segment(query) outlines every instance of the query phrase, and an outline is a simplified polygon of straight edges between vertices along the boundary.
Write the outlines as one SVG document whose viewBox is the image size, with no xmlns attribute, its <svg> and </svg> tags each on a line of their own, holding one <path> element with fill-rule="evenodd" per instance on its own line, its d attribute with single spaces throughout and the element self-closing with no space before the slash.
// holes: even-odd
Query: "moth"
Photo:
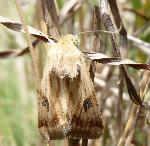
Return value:
<svg viewBox="0 0 150 146">
<path fill-rule="evenodd" d="M 41 136 L 48 142 L 52 140 L 68 138 L 83 139 L 95 139 L 99 138 L 102 134 L 104 129 L 102 117 L 99 106 L 98 106 L 95 93 L 94 86 L 92 80 L 90 76 L 89 69 L 86 63 L 86 58 L 83 54 L 78 48 L 79 43 L 79 39 L 74 35 L 68 34 L 63 37 L 56 43 L 50 46 L 49 50 L 48 50 L 46 63 L 44 69 L 40 87 L 38 90 L 39 97 L 38 106 L 38 125 Z"/>
</svg>

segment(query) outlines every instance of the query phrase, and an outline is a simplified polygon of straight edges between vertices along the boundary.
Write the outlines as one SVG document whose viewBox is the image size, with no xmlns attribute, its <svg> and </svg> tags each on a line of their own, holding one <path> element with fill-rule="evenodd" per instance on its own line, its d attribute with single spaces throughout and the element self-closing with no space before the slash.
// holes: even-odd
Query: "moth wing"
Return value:
<svg viewBox="0 0 150 146">
<path fill-rule="evenodd" d="M 76 78 L 76 82 L 69 83 L 74 85 L 70 85 L 71 90 L 74 91 L 73 102 L 73 110 L 72 119 L 71 124 L 72 122 L 72 128 L 70 134 L 69 132 L 69 137 L 71 138 L 75 138 L 84 139 L 82 138 L 90 139 L 94 139 L 98 138 L 102 135 L 103 131 L 103 122 L 102 117 L 100 112 L 100 108 L 98 106 L 95 93 L 94 86 L 91 78 L 90 77 L 89 71 L 85 63 L 84 59 L 81 59 L 82 62 L 80 68 L 80 75 Z"/>
<path fill-rule="evenodd" d="M 49 76 L 51 77 L 43 78 L 42 80 L 45 84 L 43 85 L 39 91 L 39 95 L 38 112 L 38 124 L 40 133 L 43 138 L 48 142 L 50 142 L 50 140 L 60 139 L 64 139 L 65 135 L 63 129 L 63 124 L 60 124 L 60 121 L 63 119 L 65 119 L 65 117 L 62 117 L 61 107 L 59 107 L 60 105 L 57 100 L 56 98 L 56 94 L 58 91 L 58 86 L 52 84 L 56 83 L 56 79 L 54 75 Z M 53 80 L 53 82 L 50 81 L 52 81 L 52 77 L 54 77 Z M 52 93 L 48 92 L 51 91 L 50 90 L 54 92 Z"/>
</svg>

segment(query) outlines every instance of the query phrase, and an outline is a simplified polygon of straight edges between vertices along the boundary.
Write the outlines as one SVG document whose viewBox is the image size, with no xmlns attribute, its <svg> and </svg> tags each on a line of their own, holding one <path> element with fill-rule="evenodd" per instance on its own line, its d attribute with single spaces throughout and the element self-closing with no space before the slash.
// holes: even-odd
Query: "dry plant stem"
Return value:
<svg viewBox="0 0 150 146">
<path fill-rule="evenodd" d="M 82 146 L 88 146 L 88 139 L 82 139 Z"/>
<path fill-rule="evenodd" d="M 128 142 L 128 146 L 129 145 L 132 139 L 133 134 L 136 122 L 137 116 L 138 118 L 138 113 L 140 108 L 136 105 L 134 104 L 132 107 L 130 115 L 128 121 L 121 137 L 120 138 L 118 143 L 117 146 L 126 146 Z"/>
<path fill-rule="evenodd" d="M 95 32 L 93 37 L 93 41 L 91 49 L 91 52 L 100 52 L 97 50 L 100 50 L 100 40 L 99 33 Z M 98 20 L 101 20 L 97 18 L 101 18 L 96 15 L 100 13 L 98 13 L 99 11 L 98 7 L 95 6 L 94 9 L 94 30 L 98 30 L 98 28 L 100 25 L 100 24 Z M 95 62 L 91 62 L 90 67 L 90 73 L 93 83 L 94 81 L 94 79 L 96 70 L 96 66 Z M 81 21 L 82 23 L 82 18 Z"/>
<path fill-rule="evenodd" d="M 44 15 L 42 7 L 42 2 L 41 0 L 37 0 L 36 3 L 36 15 L 37 21 L 36 19 L 37 23 L 39 29 L 40 27 L 40 29 L 43 33 L 47 35 L 47 28 L 46 24 L 45 24 L 43 19 L 44 17 Z M 47 48 L 47 43 L 43 43 L 45 44 L 40 44 L 38 51 L 39 57 L 40 58 L 39 61 L 39 67 L 40 75 L 42 75 L 43 71 L 44 64 L 43 64 L 45 56 L 44 58 L 45 51 L 46 53 L 48 46 Z"/>
<path fill-rule="evenodd" d="M 148 28 L 149 30 L 150 21 L 146 22 L 143 26 L 140 27 L 142 28 L 140 28 L 134 32 L 134 36 L 138 36 L 145 32 Z"/>
<path fill-rule="evenodd" d="M 47 34 L 52 37 L 56 39 L 60 38 L 60 33 L 59 29 L 60 19 L 56 8 L 56 4 L 54 0 L 41 0 L 42 2 L 42 7 L 44 15 L 43 21 L 44 19 L 46 26 L 47 24 Z"/>
<path fill-rule="evenodd" d="M 127 36 L 129 40 L 134 42 L 137 43 L 138 46 L 143 46 L 149 49 L 150 49 L 150 44 L 143 41 L 133 36 L 129 35 Z"/>
<path fill-rule="evenodd" d="M 140 107 L 134 104 L 131 110 L 131 112 L 127 123 L 123 133 L 122 136 L 121 136 L 117 146 L 128 146 L 131 142 L 133 135 L 136 125 L 138 117 L 140 111 Z M 150 73 L 145 71 L 142 80 L 141 78 L 140 89 L 140 94 L 143 101 L 144 97 L 144 96 L 146 92 L 150 82 Z"/>
<path fill-rule="evenodd" d="M 118 7 L 116 1 L 117 0 L 108 0 L 109 2 L 110 8 L 112 12 L 113 17 L 116 25 L 118 29 L 120 29 L 119 33 L 120 35 L 120 47 L 121 55 L 126 56 L 127 54 L 127 48 L 128 42 L 127 37 L 127 33 L 121 18 Z M 121 87 L 123 85 L 123 81 L 122 83 Z"/>
<path fill-rule="evenodd" d="M 118 137 L 117 137 L 119 140 L 120 135 L 122 132 L 123 125 L 122 124 L 122 107 L 121 109 L 122 105 L 123 95 L 124 79 L 123 76 L 124 76 L 122 71 L 120 67 L 119 69 L 119 77 L 120 75 L 119 79 L 120 77 L 119 86 L 119 95 L 118 93 L 119 96 L 117 102 L 117 118 L 118 132 L 117 130 L 118 134 Z"/>
<path fill-rule="evenodd" d="M 67 32 L 68 33 L 70 34 L 74 34 L 74 23 L 75 21 L 74 16 L 72 17 L 66 22 Z"/>
<path fill-rule="evenodd" d="M 44 15 L 44 10 L 42 2 L 44 0 L 37 0 L 37 16 L 39 25 L 41 29 L 44 34 L 47 34 L 47 26 L 44 20 L 45 16 Z"/>
<path fill-rule="evenodd" d="M 135 119 L 137 119 L 139 111 L 139 110 L 136 105 L 134 105 L 131 112 L 131 117 L 130 115 L 129 121 L 126 126 L 125 130 L 122 137 L 120 139 L 118 146 L 128 146 L 130 144 L 132 137 L 136 121 L 137 120 L 133 120 L 135 116 Z M 108 31 L 109 30 L 114 31 L 114 28 L 110 17 L 108 11 L 108 0 L 102 0 L 101 3 L 101 13 L 104 23 L 104 25 Z M 134 91 L 130 91 L 129 93 L 131 100 L 133 96 L 133 94 L 131 97 L 131 92 L 136 95 L 136 96 L 138 100 L 139 102 L 140 100 L 140 104 L 142 104 L 140 98 L 137 93 L 133 86 L 131 81 L 128 77 L 125 69 L 123 65 L 121 66 L 120 67 L 120 71 L 121 69 L 120 74 L 122 71 L 122 76 L 123 74 L 126 80 L 126 83 L 127 85 L 130 81 L 130 87 L 128 84 L 127 86 L 129 92 L 129 87 L 131 88 L 132 86 L 133 90 Z M 117 44 L 116 46 L 115 37 L 113 34 L 110 34 L 110 38 L 112 43 L 112 45 L 114 49 L 115 56 L 119 56 L 119 57 L 121 56 L 120 49 L 119 51 Z M 126 140 L 127 142 L 128 140 L 128 144 L 126 145 L 124 145 Z M 127 82 L 128 79 L 128 83 Z M 138 114 L 135 114 L 136 113 Z"/>
<path fill-rule="evenodd" d="M 12 49 L 5 51 L 0 52 L 0 58 L 4 58 L 15 57 L 22 56 L 29 53 L 30 52 L 29 47 L 27 47 L 21 50 L 19 49 Z M 37 39 L 36 40 L 32 42 L 32 45 L 34 49 L 36 46 L 36 44 L 37 46 L 40 41 Z"/>
<path fill-rule="evenodd" d="M 101 51 L 100 48 L 101 50 L 100 45 L 101 38 L 99 32 L 94 32 L 93 41 L 92 48 L 92 52 L 99 52 Z M 94 8 L 94 31 L 99 30 L 101 27 L 101 20 L 99 12 L 99 9 L 96 5 Z"/>
<path fill-rule="evenodd" d="M 79 10 L 79 16 L 78 14 L 79 20 L 79 31 L 82 32 L 84 31 L 84 23 L 83 22 L 85 21 L 83 21 L 85 17 L 85 13 L 83 9 L 83 8 L 82 6 Z M 80 40 L 81 44 L 80 42 L 80 47 L 83 51 L 83 48 L 85 48 L 86 41 L 85 40 L 85 36 L 83 35 L 80 36 Z"/>
<path fill-rule="evenodd" d="M 120 35 L 126 36 L 127 34 L 126 30 L 124 26 L 120 15 L 116 1 L 116 0 L 111 1 L 113 0 L 108 0 L 109 2 L 110 8 L 112 12 L 113 17 L 116 25 L 118 29 L 121 28 L 120 33 Z"/>
<path fill-rule="evenodd" d="M 150 55 L 150 44 L 143 41 L 133 36 L 129 35 L 127 37 L 129 41 L 133 42 L 134 46 L 135 46 L 141 50 L 143 52 L 149 55 Z"/>
<path fill-rule="evenodd" d="M 108 8 L 108 2 L 110 2 L 110 6 L 112 9 L 112 11 L 114 15 L 113 14 L 116 24 L 118 27 L 119 28 L 122 22 L 121 21 L 121 20 L 117 6 L 116 1 L 113 1 L 113 4 L 112 1 L 106 0 L 101 0 L 101 14 L 104 25 L 107 30 L 114 31 L 114 27 L 110 17 L 109 15 Z M 118 138 L 120 133 L 121 127 L 121 123 L 120 123 L 122 118 L 121 115 L 122 115 L 121 112 L 121 106 L 120 106 L 121 104 L 123 92 L 124 81 L 123 78 L 123 73 L 120 67 L 120 76 L 119 89 L 119 93 L 118 97 L 119 95 L 117 102 L 117 109 L 118 113 L 117 118 L 118 124 L 119 122 L 118 136 Z M 121 53 L 115 41 L 115 37 L 113 33 L 112 35 L 111 32 L 109 35 L 111 40 L 114 51 L 114 55 L 118 57 L 122 56 L 121 55 Z M 117 20 L 116 15 L 116 13 L 118 13 L 117 15 L 120 19 Z M 123 31 L 123 35 L 125 31 L 124 32 L 125 28 Z M 117 143 L 117 142 L 118 141 L 114 142 Z M 118 10 L 113 10 L 116 9 Z M 123 47 L 124 49 L 124 44 Z M 123 26 L 122 28 L 124 28 Z"/>
<path fill-rule="evenodd" d="M 79 141 L 81 140 L 79 139 L 68 139 L 68 146 L 80 146 Z"/>
<path fill-rule="evenodd" d="M 23 15 L 23 12 L 19 3 L 19 0 L 17 0 L 15 1 L 17 8 L 18 12 L 22 22 L 24 30 L 25 30 L 26 35 L 30 51 L 30 52 L 32 59 L 33 66 L 34 70 L 33 71 L 35 72 L 35 76 L 36 86 L 37 86 L 37 88 L 40 83 L 40 77 L 38 69 L 38 60 L 37 55 L 34 50 L 32 44 L 29 32 L 28 31 L 27 25 L 25 23 Z"/>
<path fill-rule="evenodd" d="M 101 4 L 100 2 L 101 6 L 100 4 L 101 12 L 100 11 L 101 14 L 102 20 L 107 31 L 114 32 L 114 27 L 109 14 L 108 7 L 108 0 L 101 0 Z M 113 33 L 109 33 L 110 39 L 111 40 L 114 52 L 113 52 L 115 56 L 116 57 L 120 57 L 121 55 L 120 50 L 119 50 L 117 45 L 115 41 L 115 35 Z"/>
<path fill-rule="evenodd" d="M 101 21 L 100 10 L 98 6 L 94 6 L 94 14 L 95 18 L 94 25 L 94 30 L 100 30 L 101 28 Z M 97 34 L 97 33 L 96 32 L 96 34 Z"/>
</svg>

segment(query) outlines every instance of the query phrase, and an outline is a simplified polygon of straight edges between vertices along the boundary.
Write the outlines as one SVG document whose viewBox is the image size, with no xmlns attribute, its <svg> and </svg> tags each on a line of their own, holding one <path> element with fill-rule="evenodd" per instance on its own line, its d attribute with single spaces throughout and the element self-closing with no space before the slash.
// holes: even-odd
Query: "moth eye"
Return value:
<svg viewBox="0 0 150 146">
<path fill-rule="evenodd" d="M 78 36 L 73 36 L 72 41 L 74 45 L 78 48 L 79 48 L 80 44 L 80 40 L 79 40 Z"/>
<path fill-rule="evenodd" d="M 91 106 L 92 107 L 93 106 L 91 101 L 90 98 L 88 98 L 84 100 L 83 105 L 85 111 L 89 110 Z"/>
</svg>

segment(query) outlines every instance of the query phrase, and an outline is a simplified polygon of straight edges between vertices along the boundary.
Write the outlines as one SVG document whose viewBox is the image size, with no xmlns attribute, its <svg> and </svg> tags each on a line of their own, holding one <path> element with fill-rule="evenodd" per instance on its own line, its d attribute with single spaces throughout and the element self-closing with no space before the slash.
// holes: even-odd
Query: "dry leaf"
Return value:
<svg viewBox="0 0 150 146">
<path fill-rule="evenodd" d="M 25 54 L 29 53 L 29 47 L 27 47 L 21 50 L 19 49 L 14 50 L 16 49 L 14 49 L 8 50 L 0 52 L 0 59 L 4 59 L 5 58 L 6 59 L 7 58 L 21 56 Z M 37 40 L 33 41 L 32 44 L 33 48 L 37 47 L 36 46 L 39 42 L 38 38 Z"/>
<path fill-rule="evenodd" d="M 150 72 L 150 64 L 147 64 L 137 63 L 127 58 L 121 57 L 109 57 L 101 53 L 91 53 L 85 52 L 85 54 L 88 58 L 92 60 L 103 64 L 116 65 L 126 65 L 131 67 L 137 69 L 149 70 Z"/>
<path fill-rule="evenodd" d="M 122 67 L 121 69 L 124 75 L 127 88 L 129 95 L 129 96 L 134 103 L 139 105 L 143 106 L 141 99 L 136 90 L 131 80 L 127 74 L 128 73 L 124 70 L 126 69 Z"/>
<path fill-rule="evenodd" d="M 0 16 L 0 23 L 10 29 L 16 31 L 25 33 L 24 32 L 22 24 L 12 21 L 4 17 Z M 53 44 L 54 42 L 55 41 L 51 39 L 43 33 L 41 31 L 37 30 L 34 28 L 30 26 L 28 26 L 28 29 L 29 33 L 40 40 L 45 41 L 43 42 L 48 42 Z"/>
</svg>

